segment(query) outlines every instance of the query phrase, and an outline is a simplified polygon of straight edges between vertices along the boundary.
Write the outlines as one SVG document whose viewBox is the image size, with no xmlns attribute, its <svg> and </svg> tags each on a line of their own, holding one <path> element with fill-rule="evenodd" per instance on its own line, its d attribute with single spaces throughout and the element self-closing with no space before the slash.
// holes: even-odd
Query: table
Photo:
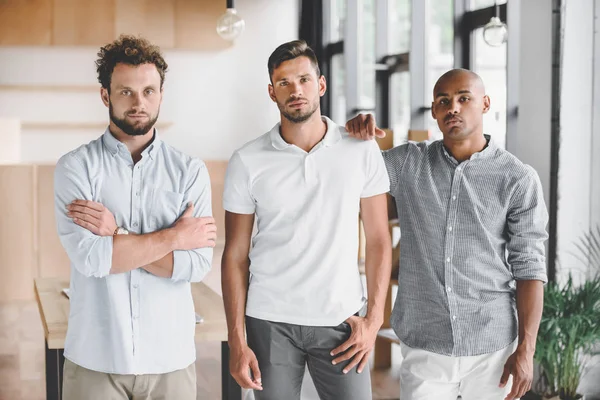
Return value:
<svg viewBox="0 0 600 400">
<path fill-rule="evenodd" d="M 34 288 L 45 336 L 46 390 L 48 400 L 62 400 L 62 386 L 64 357 L 63 352 L 68 323 L 69 309 L 69 300 L 61 291 L 69 286 L 69 280 L 57 278 L 42 278 L 34 280 Z M 241 389 L 229 373 L 229 348 L 227 342 L 227 328 L 222 298 L 202 282 L 191 284 L 193 300 L 196 312 L 204 318 L 204 322 L 196 325 L 195 337 L 196 341 L 221 341 L 222 400 L 241 400 Z"/>
</svg>

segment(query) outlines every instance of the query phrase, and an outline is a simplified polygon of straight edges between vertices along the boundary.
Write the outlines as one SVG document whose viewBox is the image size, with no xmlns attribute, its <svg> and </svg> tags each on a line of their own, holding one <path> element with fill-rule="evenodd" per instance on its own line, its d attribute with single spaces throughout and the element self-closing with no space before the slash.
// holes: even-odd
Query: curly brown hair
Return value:
<svg viewBox="0 0 600 400">
<path fill-rule="evenodd" d="M 120 35 L 118 39 L 101 48 L 97 54 L 99 58 L 95 63 L 97 68 L 98 79 L 103 88 L 107 89 L 109 93 L 112 74 L 115 67 L 118 63 L 122 63 L 135 66 L 148 63 L 154 64 L 157 69 L 161 79 L 160 87 L 162 88 L 168 66 L 163 57 L 158 46 L 152 44 L 147 40 L 143 38 L 130 35 Z"/>
</svg>

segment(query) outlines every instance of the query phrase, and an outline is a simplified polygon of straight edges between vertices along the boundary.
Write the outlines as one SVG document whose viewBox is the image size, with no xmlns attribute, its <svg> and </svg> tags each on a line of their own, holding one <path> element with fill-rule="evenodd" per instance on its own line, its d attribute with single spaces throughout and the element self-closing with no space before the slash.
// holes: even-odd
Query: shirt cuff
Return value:
<svg viewBox="0 0 600 400">
<path fill-rule="evenodd" d="M 514 279 L 519 281 L 530 280 L 538 280 L 543 282 L 544 284 L 548 282 L 545 262 L 540 264 L 531 264 L 520 266 L 516 268 L 513 265 L 513 273 Z"/>
<path fill-rule="evenodd" d="M 188 251 L 178 250 L 174 250 L 173 253 L 173 271 L 171 279 L 179 281 L 181 280 L 186 281 L 191 281 L 191 274 L 192 260 L 190 255 Z"/>
</svg>

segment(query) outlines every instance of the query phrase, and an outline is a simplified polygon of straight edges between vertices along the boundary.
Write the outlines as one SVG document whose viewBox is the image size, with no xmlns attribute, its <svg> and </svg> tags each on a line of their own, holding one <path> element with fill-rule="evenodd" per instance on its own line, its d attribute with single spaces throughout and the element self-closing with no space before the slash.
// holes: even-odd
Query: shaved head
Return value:
<svg viewBox="0 0 600 400">
<path fill-rule="evenodd" d="M 483 114 L 488 112 L 490 105 L 490 99 L 485 93 L 485 89 L 482 79 L 474 72 L 464 69 L 453 69 L 443 74 L 437 81 L 433 91 L 432 114 L 445 138 L 449 140 L 460 141 L 479 136 L 483 137 Z"/>
<path fill-rule="evenodd" d="M 474 72 L 466 69 L 452 69 L 445 73 L 439 78 L 434 86 L 433 93 L 434 98 L 438 96 L 441 88 L 443 88 L 445 83 L 454 81 L 458 80 L 462 80 L 469 83 L 472 89 L 477 91 L 477 94 L 482 96 L 485 95 L 485 89 L 484 84 L 480 76 Z"/>
</svg>

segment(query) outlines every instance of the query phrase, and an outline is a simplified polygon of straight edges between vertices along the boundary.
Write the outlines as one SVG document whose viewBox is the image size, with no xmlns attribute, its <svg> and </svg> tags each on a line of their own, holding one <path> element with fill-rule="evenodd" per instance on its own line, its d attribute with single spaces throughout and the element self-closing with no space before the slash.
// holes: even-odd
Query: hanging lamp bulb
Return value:
<svg viewBox="0 0 600 400">
<path fill-rule="evenodd" d="M 217 24 L 216 30 L 219 35 L 225 40 L 232 41 L 236 39 L 243 33 L 245 26 L 245 21 L 238 15 L 236 10 L 234 7 L 234 0 L 227 0 L 227 9 L 225 13 L 218 19 Z"/>
<path fill-rule="evenodd" d="M 499 15 L 499 7 L 496 0 L 495 5 L 495 15 L 490 20 L 484 27 L 483 34 L 484 41 L 489 45 L 493 47 L 497 47 L 500 46 L 506 42 L 508 37 L 507 25 L 500 20 Z"/>
</svg>

